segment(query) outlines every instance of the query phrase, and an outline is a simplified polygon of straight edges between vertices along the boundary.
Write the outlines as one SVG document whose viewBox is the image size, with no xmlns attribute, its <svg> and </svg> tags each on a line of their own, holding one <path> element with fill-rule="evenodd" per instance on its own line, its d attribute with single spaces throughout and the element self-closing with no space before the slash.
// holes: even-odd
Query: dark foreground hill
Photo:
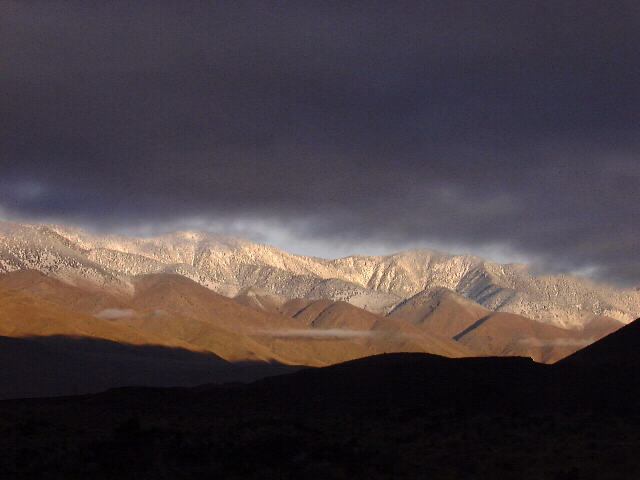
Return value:
<svg viewBox="0 0 640 480">
<path fill-rule="evenodd" d="M 210 352 L 194 352 L 186 349 L 152 345 L 131 345 L 101 339 L 55 335 L 17 338 L 0 336 L 0 399 L 78 394 L 103 391 L 116 385 L 163 386 L 196 386 L 204 381 L 221 383 L 228 382 L 251 381 L 267 376 L 296 371 L 299 367 L 263 362 L 229 362 Z"/>
<path fill-rule="evenodd" d="M 603 338 L 597 342 L 575 353 L 559 362 L 560 365 L 620 368 L 640 368 L 640 318 Z"/>
<path fill-rule="evenodd" d="M 299 478 L 572 479 L 640 479 L 640 422 L 637 350 L 639 321 L 602 340 L 606 351 L 630 344 L 628 366 L 603 361 L 598 344 L 581 354 L 590 359 L 578 363 L 570 358 L 558 365 L 541 365 L 524 358 L 479 358 L 453 359 L 423 354 L 397 354 L 379 355 L 320 369 L 307 369 L 246 384 L 167 389 L 122 388 L 95 395 L 0 402 L 0 469 L 11 478 L 191 478 L 198 477 L 235 478 Z"/>
</svg>

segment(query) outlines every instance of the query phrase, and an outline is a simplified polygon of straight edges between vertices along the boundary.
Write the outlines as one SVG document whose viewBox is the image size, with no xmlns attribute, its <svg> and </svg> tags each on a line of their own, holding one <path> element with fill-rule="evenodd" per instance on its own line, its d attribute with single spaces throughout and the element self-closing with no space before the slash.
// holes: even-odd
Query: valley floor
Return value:
<svg viewBox="0 0 640 480">
<path fill-rule="evenodd" d="M 23 406 L 14 411 L 3 403 L 0 428 L 0 468 L 8 478 L 193 478 L 208 476 L 219 478 L 323 478 L 350 479 L 355 478 L 528 479 L 640 479 L 640 464 L 636 450 L 640 442 L 640 417 L 619 417 L 594 412 L 585 414 L 546 413 L 515 415 L 459 415 L 454 411 L 383 411 L 365 417 L 352 415 L 310 417 L 271 410 L 244 415 L 228 415 L 222 411 L 198 413 L 186 408 L 172 411 L 146 410 L 130 406 L 118 410 L 97 404 L 81 412 L 73 412 L 62 404 Z"/>
</svg>

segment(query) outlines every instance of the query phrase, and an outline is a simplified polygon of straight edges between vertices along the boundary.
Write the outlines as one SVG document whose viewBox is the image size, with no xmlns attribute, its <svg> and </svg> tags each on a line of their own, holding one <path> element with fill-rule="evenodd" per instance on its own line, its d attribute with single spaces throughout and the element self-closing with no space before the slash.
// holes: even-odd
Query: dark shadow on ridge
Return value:
<svg viewBox="0 0 640 480">
<path fill-rule="evenodd" d="M 480 326 L 487 321 L 490 316 L 491 315 L 487 315 L 483 317 L 482 317 L 460 332 L 452 337 L 453 339 L 457 341 L 473 330 Z"/>
</svg>

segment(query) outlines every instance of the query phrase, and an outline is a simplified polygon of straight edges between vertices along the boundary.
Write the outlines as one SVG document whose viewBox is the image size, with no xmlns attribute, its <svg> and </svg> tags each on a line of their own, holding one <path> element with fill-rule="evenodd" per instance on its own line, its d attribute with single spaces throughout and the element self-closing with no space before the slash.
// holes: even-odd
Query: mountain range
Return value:
<svg viewBox="0 0 640 480">
<path fill-rule="evenodd" d="M 280 366 L 322 366 L 387 352 L 424 352 L 451 357 L 489 355 L 530 357 L 538 362 L 553 363 L 614 331 L 640 314 L 640 292 L 634 289 L 618 289 L 575 275 L 532 276 L 526 265 L 502 265 L 468 255 L 451 255 L 425 250 L 408 251 L 390 255 L 324 259 L 290 254 L 282 250 L 237 238 L 198 232 L 181 232 L 149 238 L 93 234 L 74 227 L 0 222 L 0 334 L 11 348 L 13 363 L 20 366 L 20 353 L 44 350 L 50 361 L 34 367 L 44 379 L 55 375 L 52 365 L 66 365 L 60 358 L 74 356 L 77 365 L 91 364 L 77 352 L 89 352 L 68 339 L 103 340 L 99 351 L 112 356 L 124 354 L 120 346 L 127 346 L 126 354 L 147 361 L 150 345 L 167 349 L 180 357 L 179 363 L 168 369 L 166 355 L 160 355 L 167 375 L 161 378 L 141 375 L 137 368 L 152 369 L 147 363 L 129 362 L 129 373 L 118 373 L 111 384 L 76 383 L 74 393 L 132 383 L 155 385 L 183 385 L 253 378 L 279 371 Z M 62 389 L 46 390 L 32 385 L 5 390 L 3 396 L 69 393 Z M 248 362 L 256 368 L 253 372 L 226 368 Z M 195 376 L 180 374 L 196 357 Z"/>
<path fill-rule="evenodd" d="M 604 316 L 626 323 L 640 315 L 640 291 L 636 288 L 619 289 L 576 275 L 532 275 L 527 264 L 496 264 L 471 255 L 451 255 L 428 250 L 416 250 L 387 255 L 371 256 L 355 255 L 334 260 L 290 254 L 280 249 L 233 237 L 200 232 L 182 231 L 150 238 L 138 238 L 115 235 L 97 235 L 74 227 L 0 222 L 0 273 L 22 269 L 34 269 L 71 283 L 84 282 L 114 291 L 132 291 L 132 277 L 143 274 L 172 273 L 184 276 L 222 295 L 233 297 L 251 286 L 287 299 L 301 298 L 343 301 L 377 314 L 385 314 L 410 297 L 435 288 L 447 288 L 491 310 L 519 314 L 538 321 L 565 328 L 581 328 L 596 317 Z"/>
</svg>

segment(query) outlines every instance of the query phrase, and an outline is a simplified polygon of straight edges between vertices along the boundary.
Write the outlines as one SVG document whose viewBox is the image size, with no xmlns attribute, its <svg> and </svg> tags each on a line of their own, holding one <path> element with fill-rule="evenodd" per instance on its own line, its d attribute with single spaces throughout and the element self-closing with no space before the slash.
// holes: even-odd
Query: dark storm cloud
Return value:
<svg viewBox="0 0 640 480">
<path fill-rule="evenodd" d="M 502 244 L 560 269 L 597 268 L 604 279 L 628 283 L 639 281 L 640 91 L 640 9 L 635 2 L 558 1 L 538 2 L 139 2 L 2 2 L 0 101 L 0 207 L 17 215 L 95 223 L 125 228 L 142 221 L 160 224 L 184 217 L 250 216 L 282 222 L 306 218 L 304 235 L 322 239 L 378 240 L 393 245 L 426 240 L 475 246 Z"/>
</svg>

